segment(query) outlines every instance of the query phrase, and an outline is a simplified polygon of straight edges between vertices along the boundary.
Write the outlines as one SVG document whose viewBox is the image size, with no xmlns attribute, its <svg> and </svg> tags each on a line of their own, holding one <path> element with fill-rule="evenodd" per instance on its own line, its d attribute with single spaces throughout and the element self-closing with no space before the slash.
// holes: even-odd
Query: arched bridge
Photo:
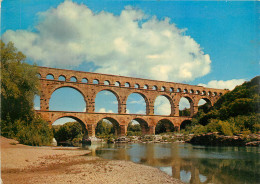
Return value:
<svg viewBox="0 0 260 184">
<path fill-rule="evenodd" d="M 55 122 L 58 119 L 64 117 L 70 117 L 78 121 L 83 124 L 87 131 L 89 136 L 95 136 L 95 128 L 98 122 L 99 121 L 105 118 L 112 122 L 117 128 L 117 132 L 121 135 L 126 135 L 128 123 L 132 120 L 137 120 L 141 125 L 143 134 L 154 134 L 156 124 L 160 121 L 167 121 L 169 122 L 179 129 L 182 122 L 186 120 L 190 120 L 193 115 L 197 113 L 199 100 L 203 99 L 212 105 L 218 100 L 221 95 L 227 92 L 226 90 L 216 89 L 199 86 L 178 83 L 144 79 L 88 72 L 42 67 L 38 67 L 38 69 L 40 80 L 40 109 L 36 112 L 51 124 Z M 54 91 L 63 87 L 70 87 L 75 89 L 81 93 L 86 103 L 86 112 L 49 111 L 49 101 Z M 110 91 L 116 96 L 118 103 L 118 113 L 99 113 L 95 112 L 95 98 L 98 93 L 105 90 Z M 144 98 L 146 105 L 146 112 L 144 115 L 136 114 L 127 114 L 126 107 L 126 103 L 128 96 L 133 93 L 138 93 Z M 169 100 L 171 107 L 171 112 L 169 116 L 154 115 L 154 105 L 156 97 L 163 95 L 165 97 Z M 179 102 L 182 97 L 188 99 L 190 103 L 190 117 L 185 117 L 179 116 Z M 51 76 L 52 79 L 47 79 L 47 76 Z M 63 81 L 59 79 L 63 77 Z"/>
</svg>

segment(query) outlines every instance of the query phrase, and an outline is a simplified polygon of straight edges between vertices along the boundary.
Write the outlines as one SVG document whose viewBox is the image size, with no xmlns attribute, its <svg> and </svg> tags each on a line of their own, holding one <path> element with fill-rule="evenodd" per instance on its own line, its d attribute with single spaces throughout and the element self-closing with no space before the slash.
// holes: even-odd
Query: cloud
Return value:
<svg viewBox="0 0 260 184">
<path fill-rule="evenodd" d="M 171 107 L 170 103 L 166 97 L 160 96 L 156 98 L 154 106 L 155 114 L 158 115 L 170 115 L 171 111 Z"/>
<path fill-rule="evenodd" d="M 154 16 L 150 18 L 140 10 L 131 7 L 127 7 L 117 16 L 104 11 L 97 13 L 92 12 L 88 7 L 82 4 L 77 4 L 70 1 L 65 1 L 56 8 L 52 8 L 44 12 L 38 13 L 38 21 L 33 31 L 25 30 L 8 30 L 1 36 L 4 42 L 14 41 L 16 47 L 26 55 L 28 59 L 37 63 L 40 65 L 65 68 L 69 68 L 76 67 L 85 62 L 92 62 L 95 66 L 95 72 L 107 73 L 169 81 L 181 82 L 194 80 L 194 78 L 200 77 L 209 73 L 211 60 L 208 54 L 204 54 L 200 46 L 193 38 L 185 35 L 185 29 L 179 29 L 167 18 L 159 20 Z"/>
<path fill-rule="evenodd" d="M 113 113 L 113 111 L 112 110 L 108 110 L 108 111 L 104 108 L 100 108 L 98 112 L 101 113 Z"/>
<path fill-rule="evenodd" d="M 238 85 L 240 85 L 246 81 L 245 79 L 231 79 L 233 80 L 222 81 L 224 80 L 216 81 L 218 80 L 213 80 L 209 82 L 207 83 L 209 84 L 198 84 L 198 85 L 211 88 L 226 89 L 232 90 Z"/>
<path fill-rule="evenodd" d="M 129 102 L 127 103 L 134 104 L 139 104 L 146 105 L 146 102 L 145 104 L 144 99 L 139 99 L 141 100 L 129 100 Z"/>
<path fill-rule="evenodd" d="M 33 108 L 36 110 L 40 110 L 40 107 L 36 106 Z"/>
<path fill-rule="evenodd" d="M 188 108 L 189 109 L 190 108 L 190 104 L 188 100 L 185 98 L 181 98 L 179 104 L 179 110 L 183 110 L 184 108 Z"/>
</svg>

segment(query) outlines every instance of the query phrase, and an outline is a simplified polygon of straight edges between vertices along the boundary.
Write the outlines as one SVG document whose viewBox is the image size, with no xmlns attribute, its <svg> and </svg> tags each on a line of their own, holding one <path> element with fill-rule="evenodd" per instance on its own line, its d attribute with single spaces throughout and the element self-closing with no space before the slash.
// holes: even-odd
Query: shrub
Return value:
<svg viewBox="0 0 260 184">
<path fill-rule="evenodd" d="M 30 123 L 20 120 L 15 121 L 16 127 L 17 125 L 18 132 L 16 136 L 17 140 L 22 144 L 30 145 L 35 146 L 50 145 L 52 141 L 53 137 L 52 129 L 49 126 L 47 122 L 39 118 L 36 118 L 31 122 Z"/>
</svg>

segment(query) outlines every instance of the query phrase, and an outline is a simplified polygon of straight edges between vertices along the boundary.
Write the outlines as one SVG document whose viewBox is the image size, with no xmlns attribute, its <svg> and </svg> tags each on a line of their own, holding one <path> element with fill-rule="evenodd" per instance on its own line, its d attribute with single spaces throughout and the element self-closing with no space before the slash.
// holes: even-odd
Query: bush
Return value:
<svg viewBox="0 0 260 184">
<path fill-rule="evenodd" d="M 17 126 L 18 132 L 16 136 L 17 140 L 22 144 L 24 144 L 34 146 L 50 145 L 52 141 L 53 137 L 52 129 L 49 126 L 47 122 L 39 118 L 36 118 L 31 122 L 30 123 L 20 120 L 15 121 L 15 125 Z"/>
</svg>

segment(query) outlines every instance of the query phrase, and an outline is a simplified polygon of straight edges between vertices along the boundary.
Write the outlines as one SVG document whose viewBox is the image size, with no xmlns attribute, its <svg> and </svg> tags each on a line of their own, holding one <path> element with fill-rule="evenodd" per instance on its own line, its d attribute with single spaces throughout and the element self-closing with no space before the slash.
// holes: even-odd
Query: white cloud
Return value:
<svg viewBox="0 0 260 184">
<path fill-rule="evenodd" d="M 171 107 L 170 103 L 167 98 L 163 96 L 160 96 L 156 98 L 154 106 L 154 110 L 156 115 L 170 115 L 171 111 Z"/>
<path fill-rule="evenodd" d="M 233 89 L 238 85 L 240 85 L 246 81 L 245 79 L 231 79 L 233 80 L 222 81 L 224 80 L 216 81 L 218 80 L 213 80 L 209 82 L 207 83 L 209 84 L 197 84 L 205 87 L 213 88 L 224 89 L 234 90 Z"/>
<path fill-rule="evenodd" d="M 93 62 L 98 68 L 95 72 L 118 74 L 128 76 L 140 77 L 178 82 L 185 81 L 191 81 L 195 78 L 203 76 L 210 72 L 210 55 L 204 54 L 199 44 L 192 38 L 184 34 L 185 30 L 178 29 L 169 19 L 159 20 L 155 17 L 148 19 L 146 15 L 141 11 L 130 7 L 126 7 L 119 16 L 103 11 L 95 14 L 89 8 L 82 4 L 77 4 L 70 1 L 66 1 L 60 5 L 55 9 L 53 8 L 39 14 L 39 21 L 33 32 L 28 30 L 7 31 L 1 36 L 4 42 L 14 41 L 16 47 L 26 55 L 30 61 L 31 60 L 45 66 L 52 66 L 69 68 L 74 66 L 78 66 L 84 62 Z"/>
<path fill-rule="evenodd" d="M 126 114 L 130 114 L 130 110 L 128 109 L 126 109 Z"/>
<path fill-rule="evenodd" d="M 179 104 L 179 110 L 183 110 L 185 108 L 189 109 L 190 108 L 190 104 L 188 100 L 185 98 L 181 98 Z"/>
<path fill-rule="evenodd" d="M 129 102 L 127 103 L 132 104 L 139 104 L 146 105 L 143 99 L 139 99 L 141 100 L 129 100 Z"/>
<path fill-rule="evenodd" d="M 101 113 L 113 113 L 113 111 L 112 110 L 108 110 L 108 111 L 104 108 L 100 108 L 98 112 Z"/>
<path fill-rule="evenodd" d="M 36 106 L 33 108 L 36 110 L 40 110 L 40 107 Z"/>
</svg>

